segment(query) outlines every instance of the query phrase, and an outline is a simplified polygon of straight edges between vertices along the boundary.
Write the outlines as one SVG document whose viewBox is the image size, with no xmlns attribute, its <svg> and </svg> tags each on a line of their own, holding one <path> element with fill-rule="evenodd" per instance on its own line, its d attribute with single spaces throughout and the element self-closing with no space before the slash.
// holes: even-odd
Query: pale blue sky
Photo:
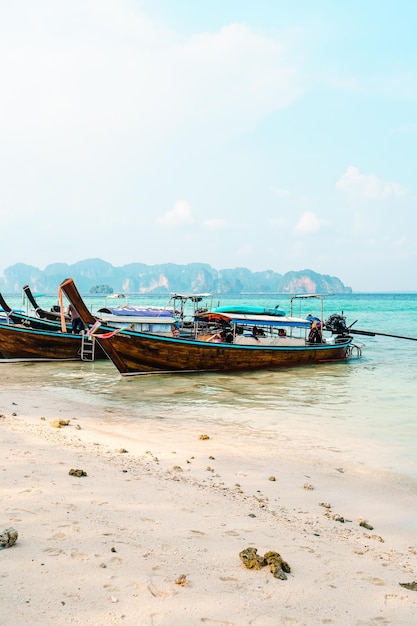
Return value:
<svg viewBox="0 0 417 626">
<path fill-rule="evenodd" d="M 47 264 L 99 257 L 117 266 L 139 261 L 147 264 L 205 262 L 218 269 L 239 267 L 280 272 L 306 269 L 337 276 L 355 291 L 416 290 L 417 173 L 417 3 L 411 0 L 296 0 L 70 0 L 22 0 L 14 2 L 0 0 L 0 270 L 20 261 L 44 269 Z"/>
</svg>

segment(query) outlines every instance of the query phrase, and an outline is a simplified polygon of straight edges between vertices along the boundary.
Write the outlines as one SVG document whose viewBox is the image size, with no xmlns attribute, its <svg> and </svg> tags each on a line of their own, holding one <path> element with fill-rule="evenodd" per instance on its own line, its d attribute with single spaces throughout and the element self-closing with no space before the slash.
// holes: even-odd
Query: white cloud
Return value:
<svg viewBox="0 0 417 626">
<path fill-rule="evenodd" d="M 407 237 L 404 235 L 401 236 L 393 242 L 393 247 L 400 249 L 405 249 L 407 244 Z"/>
<path fill-rule="evenodd" d="M 274 194 L 281 198 L 289 197 L 291 194 L 288 190 L 276 187 L 273 187 L 271 188 Z"/>
<path fill-rule="evenodd" d="M 287 46 L 279 40 L 240 24 L 230 24 L 215 32 L 199 33 L 185 38 L 147 16 L 130 2 L 74 0 L 70 3 L 43 0 L 38 5 L 25 0 L 17 5 L 10 5 L 0 27 L 2 114 L 0 118 L 0 136 L 9 140 L 39 141 L 49 155 L 48 141 L 72 152 L 91 143 L 105 142 L 108 148 L 113 138 L 123 132 L 123 140 L 134 142 L 140 132 L 142 141 L 135 146 L 146 152 L 143 137 L 165 137 L 167 132 L 177 133 L 187 127 L 196 126 L 210 138 L 216 129 L 216 136 L 245 132 L 255 126 L 263 117 L 288 106 L 303 93 L 300 74 Z"/>
<path fill-rule="evenodd" d="M 322 223 L 320 219 L 316 215 L 316 214 L 310 211 L 305 211 L 301 216 L 295 228 L 296 234 L 302 235 L 306 235 L 313 234 L 319 231 Z"/>
<path fill-rule="evenodd" d="M 281 217 L 276 217 L 278 218 L 269 218 L 268 223 L 271 227 L 271 229 L 281 229 L 285 226 L 286 222 L 285 218 Z"/>
<path fill-rule="evenodd" d="M 350 195 L 358 196 L 369 199 L 386 198 L 390 196 L 395 196 L 400 197 L 405 195 L 406 191 L 404 187 L 398 183 L 392 182 L 385 182 L 373 174 L 365 175 L 360 173 L 357 167 L 349 166 L 345 172 L 336 184 L 336 188 L 340 191 Z"/>
<path fill-rule="evenodd" d="M 174 228 L 183 224 L 189 224 L 194 222 L 191 208 L 188 202 L 184 200 L 180 200 L 175 203 L 174 208 L 166 213 L 163 217 L 158 220 L 159 223 L 164 226 L 170 228 Z"/>
<path fill-rule="evenodd" d="M 236 251 L 236 257 L 241 258 L 247 258 L 253 255 L 254 250 L 252 245 L 250 244 L 246 244 L 248 245 L 243 246 Z"/>
<path fill-rule="evenodd" d="M 408 124 L 405 124 L 395 129 L 397 133 L 406 135 L 411 134 L 417 132 L 417 123 L 412 123 Z"/>
<path fill-rule="evenodd" d="M 209 230 L 221 230 L 225 229 L 226 225 L 226 223 L 224 219 L 218 218 L 220 219 L 213 219 L 205 220 L 203 223 L 203 227 L 208 229 Z"/>
</svg>

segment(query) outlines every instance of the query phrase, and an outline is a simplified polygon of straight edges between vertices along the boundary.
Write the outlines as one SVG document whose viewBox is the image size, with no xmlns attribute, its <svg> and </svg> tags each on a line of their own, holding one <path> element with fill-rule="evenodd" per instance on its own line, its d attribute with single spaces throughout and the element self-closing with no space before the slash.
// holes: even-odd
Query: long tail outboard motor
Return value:
<svg viewBox="0 0 417 626">
<path fill-rule="evenodd" d="M 349 334 L 349 329 L 346 324 L 346 319 L 343 315 L 337 314 L 332 314 L 325 322 L 324 326 L 326 330 L 330 331 L 334 334 L 344 335 L 345 334 Z"/>
</svg>

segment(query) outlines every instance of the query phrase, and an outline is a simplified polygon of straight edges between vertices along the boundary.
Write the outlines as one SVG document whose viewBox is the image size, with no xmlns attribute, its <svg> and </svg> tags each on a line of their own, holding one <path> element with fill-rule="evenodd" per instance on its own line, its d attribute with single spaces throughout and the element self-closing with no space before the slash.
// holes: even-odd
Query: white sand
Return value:
<svg viewBox="0 0 417 626">
<path fill-rule="evenodd" d="M 417 580 L 416 502 L 413 494 L 379 477 L 364 475 L 357 469 L 336 465 L 331 454 L 321 462 L 302 450 L 279 448 L 267 450 L 248 434 L 236 439 L 232 426 L 178 428 L 144 421 L 123 434 L 96 407 L 46 401 L 41 391 L 19 394 L 16 390 L 0 395 L 1 498 L 0 531 L 11 526 L 20 533 L 16 545 L 0 551 L 0 622 L 3 626 L 83 624 L 144 626 L 197 625 L 259 626 L 370 625 L 411 625 L 416 623 L 417 592 L 398 585 Z M 266 566 L 258 571 L 246 569 L 238 553 L 251 545 L 261 554 L 274 549 L 292 566 L 287 580 L 275 579 Z M 69 425 L 53 429 L 50 421 L 69 418 Z M 87 477 L 69 476 L 70 468 L 85 470 Z M 375 529 L 361 528 L 359 518 L 366 519 Z M 344 522 L 333 519 L 336 514 L 343 516 Z M 330 510 L 320 504 L 330 503 Z"/>
</svg>

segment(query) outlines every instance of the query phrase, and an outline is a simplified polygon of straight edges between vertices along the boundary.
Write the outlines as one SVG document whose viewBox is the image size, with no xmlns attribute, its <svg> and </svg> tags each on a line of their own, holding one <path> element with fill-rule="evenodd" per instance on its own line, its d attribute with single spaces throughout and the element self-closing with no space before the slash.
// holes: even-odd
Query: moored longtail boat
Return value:
<svg viewBox="0 0 417 626">
<path fill-rule="evenodd" d="M 97 358 L 105 358 L 100 347 L 95 355 L 93 350 L 89 349 L 92 340 L 83 335 L 72 334 L 67 332 L 62 332 L 32 329 L 16 324 L 0 324 L 0 354 L 2 359 L 15 359 L 27 361 L 62 361 L 93 360 Z"/>
<path fill-rule="evenodd" d="M 147 373 L 192 372 L 235 372 L 247 370 L 273 369 L 317 364 L 327 362 L 343 361 L 352 356 L 352 336 L 343 335 L 325 340 L 320 336 L 320 341 L 292 336 L 293 328 L 303 328 L 311 339 L 311 324 L 308 320 L 288 317 L 284 319 L 277 316 L 240 317 L 235 319 L 232 315 L 216 314 L 219 320 L 229 328 L 224 343 L 215 343 L 211 341 L 212 337 L 196 335 L 196 338 L 189 338 L 158 336 L 125 329 L 113 333 L 110 327 L 94 325 L 94 336 L 122 375 L 133 375 Z M 60 288 L 77 310 L 86 325 L 90 325 L 96 322 L 83 301 L 72 279 L 68 279 L 61 284 Z M 259 329 L 262 325 L 266 329 L 280 326 L 289 328 L 291 334 L 282 338 L 277 334 L 269 337 L 252 334 L 245 342 L 242 328 L 253 326 L 254 318 Z"/>
<path fill-rule="evenodd" d="M 2 306 L 8 310 L 8 317 L 7 322 L 0 323 L 0 358 L 27 361 L 77 361 L 81 360 L 90 361 L 107 358 L 100 345 L 88 333 L 74 334 L 67 330 L 67 323 L 64 315 L 62 315 L 61 324 L 43 319 L 34 318 L 13 312 L 2 298 Z"/>
<path fill-rule="evenodd" d="M 61 312 L 58 310 L 54 310 L 48 311 L 40 307 L 33 294 L 28 284 L 23 287 L 23 291 L 26 297 L 35 311 L 35 315 L 39 318 L 60 323 L 61 321 Z M 70 319 L 69 315 L 65 314 L 66 321 L 69 321 Z"/>
<path fill-rule="evenodd" d="M 0 305 L 5 313 L 4 317 L 0 318 L 0 322 L 8 324 L 12 323 L 15 324 L 19 324 L 29 328 L 40 330 L 61 331 L 61 322 L 57 320 L 54 321 L 37 317 L 31 316 L 21 311 L 17 311 L 11 308 L 5 300 L 0 292 Z"/>
</svg>

